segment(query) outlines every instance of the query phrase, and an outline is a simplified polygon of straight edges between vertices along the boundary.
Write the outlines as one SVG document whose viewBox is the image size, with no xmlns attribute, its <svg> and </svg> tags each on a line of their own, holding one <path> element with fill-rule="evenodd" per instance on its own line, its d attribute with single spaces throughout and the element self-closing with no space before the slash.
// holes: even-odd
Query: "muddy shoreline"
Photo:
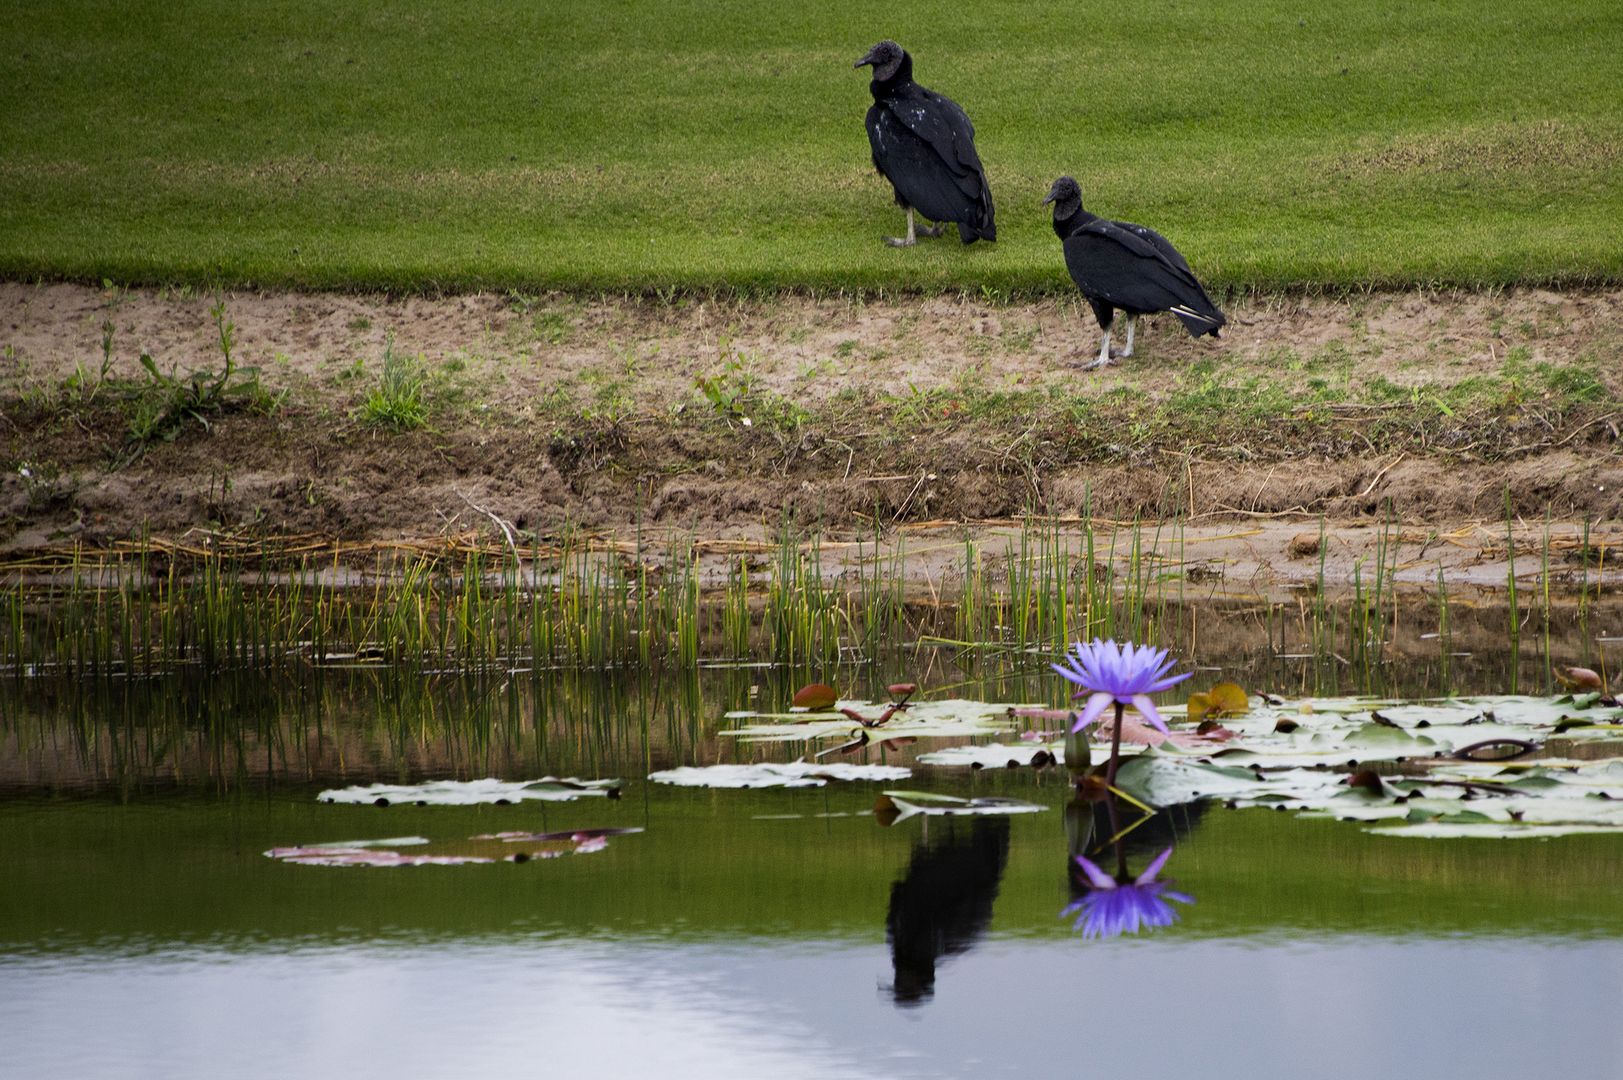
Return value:
<svg viewBox="0 0 1623 1080">
<path fill-rule="evenodd" d="M 1180 520 L 1186 541 L 1207 547 L 1224 580 L 1296 583 L 1319 576 L 1318 560 L 1297 550 L 1323 526 L 1331 539 L 1325 577 L 1344 579 L 1384 522 L 1414 536 L 1405 572 L 1422 584 L 1442 569 L 1460 584 L 1501 585 L 1507 508 L 1520 545 L 1579 544 L 1585 522 L 1602 548 L 1623 519 L 1623 290 L 1371 294 L 1341 299 L 1257 298 L 1230 304 L 1232 326 L 1221 343 L 1191 342 L 1169 319 L 1149 323 L 1135 356 L 1101 372 L 1080 372 L 1098 332 L 1067 299 L 1003 305 L 947 296 L 878 302 L 785 297 L 746 304 L 480 295 L 436 299 L 281 293 L 225 295 L 238 363 L 256 367 L 264 395 L 137 446 L 129 434 L 141 352 L 180 376 L 219 364 L 213 298 L 178 290 L 132 290 L 0 282 L 0 547 L 9 557 L 78 545 L 101 548 L 142 535 L 301 536 L 337 543 L 498 535 L 498 521 L 533 539 L 576 527 L 621 540 L 646 530 L 714 539 L 765 540 L 787 520 L 836 540 L 958 522 L 995 543 L 1002 523 L 1032 512 L 1104 522 Z M 386 349 L 414 358 L 428 397 L 428 423 L 414 431 L 375 426 L 361 416 Z M 104 375 L 103 326 L 114 331 Z"/>
</svg>

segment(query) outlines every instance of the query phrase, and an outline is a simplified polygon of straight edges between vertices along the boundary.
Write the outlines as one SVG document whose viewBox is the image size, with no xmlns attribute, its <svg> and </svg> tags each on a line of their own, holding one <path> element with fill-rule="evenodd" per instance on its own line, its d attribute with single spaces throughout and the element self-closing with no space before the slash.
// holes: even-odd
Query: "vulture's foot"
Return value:
<svg viewBox="0 0 1623 1080">
<path fill-rule="evenodd" d="M 1117 353 L 1108 357 L 1095 355 L 1089 351 L 1086 355 L 1095 357 L 1085 363 L 1079 363 L 1075 360 L 1071 361 L 1079 371 L 1093 371 L 1109 366 L 1115 366 Z"/>
</svg>

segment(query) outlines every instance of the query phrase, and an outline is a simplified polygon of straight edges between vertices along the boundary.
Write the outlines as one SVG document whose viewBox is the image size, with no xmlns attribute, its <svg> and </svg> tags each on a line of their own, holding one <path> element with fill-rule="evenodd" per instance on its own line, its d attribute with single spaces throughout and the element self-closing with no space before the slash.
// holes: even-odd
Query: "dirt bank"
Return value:
<svg viewBox="0 0 1623 1080">
<path fill-rule="evenodd" d="M 926 521 L 1001 519 L 1032 511 L 1120 520 L 1175 516 L 1213 537 L 1258 524 L 1257 563 L 1284 573 L 1293 539 L 1326 517 L 1337 535 L 1392 515 L 1423 538 L 1504 522 L 1506 504 L 1536 532 L 1548 514 L 1556 523 L 1623 521 L 1623 291 L 1376 294 L 1343 299 L 1264 298 L 1231 302 L 1224 340 L 1192 342 L 1171 319 L 1149 320 L 1134 357 L 1101 371 L 1080 371 L 1097 347 L 1097 332 L 1075 302 L 1008 304 L 945 297 L 878 302 L 785 297 L 752 304 L 480 295 L 430 299 L 272 293 L 224 296 L 236 362 L 258 368 L 258 387 L 139 430 L 191 372 L 222 367 L 213 298 L 181 292 L 6 283 L 0 288 L 0 544 L 9 550 L 202 529 L 357 540 L 495 529 L 490 515 L 541 536 L 572 523 L 613 533 L 647 525 L 717 537 L 757 536 L 789 516 L 838 535 Z M 421 427 L 395 427 L 366 406 L 381 390 L 386 349 L 420 382 Z M 160 386 L 137 357 L 178 378 Z M 104 325 L 113 329 L 104 376 Z"/>
</svg>

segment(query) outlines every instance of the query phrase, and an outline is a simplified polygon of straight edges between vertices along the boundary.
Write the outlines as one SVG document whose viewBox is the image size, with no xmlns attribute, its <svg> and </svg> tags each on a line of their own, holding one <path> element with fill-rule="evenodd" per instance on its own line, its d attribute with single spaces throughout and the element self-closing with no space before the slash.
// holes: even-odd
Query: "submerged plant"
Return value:
<svg viewBox="0 0 1623 1080">
<path fill-rule="evenodd" d="M 1117 936 L 1168 926 L 1178 921 L 1179 914 L 1168 901 L 1189 904 L 1194 902 L 1193 898 L 1170 888 L 1170 883 L 1157 880 L 1157 876 L 1174 850 L 1168 846 L 1135 878 L 1123 874 L 1114 878 L 1081 854 L 1073 857 L 1086 880 L 1085 892 L 1060 912 L 1061 917 L 1076 915 L 1075 928 L 1081 931 L 1085 939 Z"/>
</svg>

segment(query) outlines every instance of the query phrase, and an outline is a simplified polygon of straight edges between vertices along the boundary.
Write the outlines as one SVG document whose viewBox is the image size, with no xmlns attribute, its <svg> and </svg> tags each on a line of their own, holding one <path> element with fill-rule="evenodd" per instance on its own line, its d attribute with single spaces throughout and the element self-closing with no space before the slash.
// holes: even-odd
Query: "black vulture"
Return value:
<svg viewBox="0 0 1623 1080">
<path fill-rule="evenodd" d="M 914 245 L 917 234 L 939 236 L 943 225 L 915 230 L 914 211 L 933 222 L 956 222 L 962 243 L 996 239 L 993 204 L 985 174 L 974 145 L 974 127 L 962 109 L 954 102 L 913 82 L 911 56 L 894 41 L 881 41 L 853 66 L 873 66 L 870 88 L 874 101 L 865 118 L 875 168 L 893 184 L 896 203 L 908 211 L 908 228 L 906 238 L 887 238 L 887 243 L 900 247 Z"/>
<path fill-rule="evenodd" d="M 1104 335 L 1099 357 L 1084 370 L 1111 363 L 1110 338 L 1116 309 L 1127 313 L 1127 344 L 1120 356 L 1131 356 L 1137 316 L 1170 310 L 1195 338 L 1208 334 L 1216 338 L 1227 317 L 1213 304 L 1182 255 L 1158 232 L 1137 224 L 1103 219 L 1083 210 L 1079 185 L 1073 178 L 1064 175 L 1055 181 L 1043 203 L 1053 203 L 1053 228 L 1062 241 L 1068 271 L 1090 304 Z"/>
</svg>

